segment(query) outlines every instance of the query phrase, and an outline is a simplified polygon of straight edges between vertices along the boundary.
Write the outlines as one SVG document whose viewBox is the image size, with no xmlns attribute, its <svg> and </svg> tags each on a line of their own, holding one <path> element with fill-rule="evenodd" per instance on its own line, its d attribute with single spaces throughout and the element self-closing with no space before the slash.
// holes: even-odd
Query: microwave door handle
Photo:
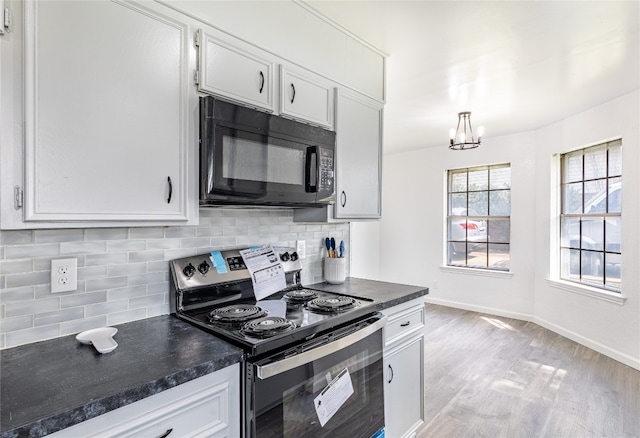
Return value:
<svg viewBox="0 0 640 438">
<path fill-rule="evenodd" d="M 374 323 L 340 339 L 304 352 L 275 362 L 260 366 L 256 366 L 256 374 L 259 379 L 263 380 L 312 362 L 339 350 L 354 344 L 383 328 L 387 320 L 386 316 Z"/>
<path fill-rule="evenodd" d="M 317 163 L 318 151 L 317 146 L 309 146 L 306 152 L 305 175 L 305 192 L 310 193 L 315 193 L 318 191 L 317 182 L 317 175 L 318 161 Z"/>
</svg>

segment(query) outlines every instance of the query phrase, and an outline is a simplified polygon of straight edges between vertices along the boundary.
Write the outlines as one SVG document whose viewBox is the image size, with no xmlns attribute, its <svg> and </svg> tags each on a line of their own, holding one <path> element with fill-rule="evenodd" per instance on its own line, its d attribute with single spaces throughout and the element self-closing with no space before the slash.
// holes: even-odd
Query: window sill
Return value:
<svg viewBox="0 0 640 438">
<path fill-rule="evenodd" d="M 586 296 L 597 299 L 621 305 L 625 304 L 627 297 L 624 295 L 595 288 L 584 285 L 580 285 L 565 281 L 552 279 L 547 279 L 547 284 L 555 288 Z"/>
<path fill-rule="evenodd" d="M 499 271 L 493 270 L 472 268 L 451 266 L 440 266 L 440 270 L 443 272 L 460 274 L 473 275 L 484 276 L 488 277 L 509 279 L 513 277 L 513 273 L 508 271 Z"/>
</svg>

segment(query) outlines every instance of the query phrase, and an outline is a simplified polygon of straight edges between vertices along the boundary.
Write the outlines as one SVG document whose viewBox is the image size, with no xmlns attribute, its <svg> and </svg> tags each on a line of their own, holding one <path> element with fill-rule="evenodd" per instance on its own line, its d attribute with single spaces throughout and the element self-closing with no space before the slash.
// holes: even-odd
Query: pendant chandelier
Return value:
<svg viewBox="0 0 640 438">
<path fill-rule="evenodd" d="M 458 123 L 457 127 L 450 130 L 450 143 L 449 148 L 453 150 L 463 150 L 476 148 L 480 145 L 482 136 L 484 131 L 483 127 L 479 127 L 477 141 L 474 137 L 470 119 L 471 112 L 458 112 Z"/>
</svg>

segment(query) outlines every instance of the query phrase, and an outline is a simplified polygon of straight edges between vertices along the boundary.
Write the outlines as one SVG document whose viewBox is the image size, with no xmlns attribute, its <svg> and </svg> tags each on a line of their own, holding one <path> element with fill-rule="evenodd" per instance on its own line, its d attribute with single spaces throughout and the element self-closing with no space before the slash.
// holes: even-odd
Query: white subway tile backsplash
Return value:
<svg viewBox="0 0 640 438">
<path fill-rule="evenodd" d="M 151 273 L 139 275 L 132 275 L 128 277 L 128 285 L 130 286 L 141 285 L 145 285 L 151 283 L 156 283 L 161 282 L 166 280 L 166 272 L 155 272 Z"/>
<path fill-rule="evenodd" d="M 95 279 L 90 279 L 85 281 L 85 289 L 87 292 L 94 291 L 112 289 L 128 286 L 128 276 L 121 276 L 119 277 L 107 277 Z"/>
<path fill-rule="evenodd" d="M 19 230 L 15 231 L 11 230 L 12 231 L 2 231 L 0 234 L 0 245 L 20 245 L 33 243 L 33 231 L 29 230 Z"/>
<path fill-rule="evenodd" d="M 141 308 L 145 308 L 149 306 L 155 306 L 160 305 L 165 303 L 165 294 L 154 294 L 136 298 L 129 300 L 129 308 L 132 309 Z"/>
<path fill-rule="evenodd" d="M 33 264 L 34 264 L 32 259 L 25 259 L 27 260 L 4 261 L 0 261 L 0 274 L 17 274 L 31 272 L 33 271 Z"/>
<path fill-rule="evenodd" d="M 124 323 L 142 319 L 146 318 L 146 308 L 140 308 L 121 312 L 113 313 L 107 315 L 107 325 L 111 326 Z"/>
<path fill-rule="evenodd" d="M 52 243 L 63 242 L 84 241 L 84 230 L 80 229 L 56 229 L 54 230 L 34 230 L 34 239 L 35 243 Z"/>
<path fill-rule="evenodd" d="M 169 313 L 169 260 L 208 252 L 215 249 L 224 249 L 265 244 L 294 246 L 296 240 L 305 240 L 307 244 L 307 258 L 303 260 L 302 282 L 306 284 L 322 281 L 322 259 L 324 255 L 324 238 L 328 236 L 349 242 L 349 224 L 298 224 L 293 222 L 293 211 L 286 209 L 263 210 L 221 209 L 203 209 L 200 213 L 200 225 L 187 227 L 154 227 L 4 231 L 0 232 L 0 349 L 74 333 L 91 328 L 121 323 Z M 70 256 L 78 259 L 78 290 L 52 295 L 50 291 L 50 260 Z"/>
<path fill-rule="evenodd" d="M 49 325 L 69 321 L 76 320 L 84 318 L 84 309 L 79 307 L 70 308 L 53 311 L 49 312 L 41 313 L 35 315 L 34 324 L 36 327 Z"/>
<path fill-rule="evenodd" d="M 50 282 L 50 271 L 41 271 L 39 272 L 35 272 L 28 274 L 13 274 L 5 276 L 5 288 L 11 288 L 34 285 L 41 284 L 45 284 Z"/>
<path fill-rule="evenodd" d="M 107 252 L 114 252 L 137 251 L 145 251 L 147 243 L 145 240 L 124 240 L 122 241 L 111 241 L 107 242 Z"/>
<path fill-rule="evenodd" d="M 145 239 L 164 238 L 164 229 L 156 227 L 144 227 L 142 228 L 131 228 L 129 231 L 129 239 Z"/>
<path fill-rule="evenodd" d="M 107 291 L 107 298 L 109 302 L 115 301 L 137 297 L 146 295 L 147 287 L 144 285 L 140 285 L 138 286 L 134 286 L 122 288 L 114 289 Z"/>
<path fill-rule="evenodd" d="M 110 265 L 128 263 L 128 255 L 125 251 L 120 253 L 98 254 L 89 254 L 85 256 L 85 266 Z"/>
<path fill-rule="evenodd" d="M 129 300 L 123 299 L 124 300 L 113 301 L 100 303 L 86 306 L 85 309 L 85 317 L 92 317 L 100 315 L 106 315 L 111 313 L 115 313 L 125 311 L 129 308 Z"/>
<path fill-rule="evenodd" d="M 61 297 L 61 308 L 66 308 L 83 306 L 100 303 L 106 302 L 107 296 L 107 291 L 98 291 L 100 292 L 87 293 L 83 293 Z"/>
<path fill-rule="evenodd" d="M 111 240 L 123 240 L 128 238 L 128 230 L 125 228 L 108 228 L 102 229 L 97 228 L 93 229 L 87 229 L 85 233 L 86 233 L 86 241 Z"/>
<path fill-rule="evenodd" d="M 60 254 L 64 255 L 81 254 L 87 254 L 106 253 L 106 242 L 97 241 L 95 242 L 64 242 L 60 243 Z"/>
<path fill-rule="evenodd" d="M 5 347 L 7 348 L 44 340 L 55 338 L 60 336 L 60 329 L 59 324 L 53 324 L 48 326 L 44 326 L 9 332 L 5 333 Z"/>
<path fill-rule="evenodd" d="M 8 246 L 5 249 L 5 259 L 21 259 L 59 255 L 60 253 L 60 244 L 37 244 L 35 245 L 30 245 Z M 2 235 L 4 237 L 4 231 Z"/>
<path fill-rule="evenodd" d="M 108 267 L 108 275 L 113 277 L 114 276 L 125 276 L 138 274 L 142 274 L 147 272 L 147 263 L 143 262 L 138 263 L 130 263 L 126 264 L 114 265 Z"/>
<path fill-rule="evenodd" d="M 101 316 L 87 317 L 83 319 L 60 323 L 60 335 L 63 336 L 71 334 L 76 334 L 86 330 L 107 326 L 107 319 L 106 315 L 99 315 Z M 91 346 L 87 346 L 87 348 L 92 348 Z"/>
<path fill-rule="evenodd" d="M 0 320 L 0 333 L 4 333 L 14 331 L 21 330 L 34 327 L 33 315 L 22 315 L 22 316 L 7 318 Z"/>
<path fill-rule="evenodd" d="M 26 301 L 33 300 L 35 296 L 35 291 L 33 286 L 26 286 L 28 287 L 11 288 L 0 290 L 0 303 L 15 302 L 21 302 Z"/>
<path fill-rule="evenodd" d="M 130 252 L 128 259 L 129 263 L 143 262 L 160 260 L 164 260 L 164 251 L 160 250 L 155 250 L 151 251 Z"/>
</svg>

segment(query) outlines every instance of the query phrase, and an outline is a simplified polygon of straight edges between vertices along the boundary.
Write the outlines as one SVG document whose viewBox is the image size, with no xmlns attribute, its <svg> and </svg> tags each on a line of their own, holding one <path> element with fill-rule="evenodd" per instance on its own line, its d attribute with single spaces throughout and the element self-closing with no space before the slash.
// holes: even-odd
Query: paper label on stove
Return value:
<svg viewBox="0 0 640 438">
<path fill-rule="evenodd" d="M 352 382 L 347 368 L 346 368 L 338 374 L 329 385 L 325 387 L 322 391 L 314 400 L 315 409 L 322 427 L 333 417 L 338 410 L 354 392 Z"/>
<path fill-rule="evenodd" d="M 251 275 L 255 298 L 261 300 L 276 292 L 280 291 L 286 287 L 285 271 L 276 253 L 271 245 L 265 245 L 258 248 L 254 248 L 240 251 L 245 264 Z"/>
</svg>

